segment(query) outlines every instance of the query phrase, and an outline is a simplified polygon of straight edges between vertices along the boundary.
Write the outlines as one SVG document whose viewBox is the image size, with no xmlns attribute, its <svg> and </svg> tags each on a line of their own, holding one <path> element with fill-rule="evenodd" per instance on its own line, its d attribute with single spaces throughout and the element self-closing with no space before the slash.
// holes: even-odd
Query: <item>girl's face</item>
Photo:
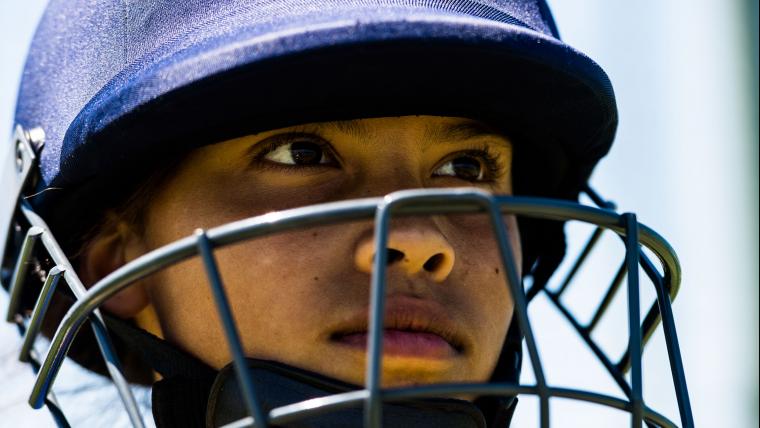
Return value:
<svg viewBox="0 0 760 428">
<path fill-rule="evenodd" d="M 196 149 L 158 191 L 146 211 L 144 231 L 123 248 L 126 260 L 188 235 L 198 227 L 206 228 L 268 212 L 330 201 L 377 196 L 401 189 L 470 186 L 505 195 L 511 192 L 511 142 L 478 122 L 457 118 L 410 116 L 312 124 L 274 130 Z M 491 377 L 514 310 L 490 227 L 485 216 L 406 217 L 391 222 L 382 376 L 384 387 L 439 382 L 484 381 Z M 215 251 L 245 352 L 250 357 L 275 360 L 359 385 L 364 382 L 367 321 L 373 248 L 373 223 L 366 221 L 282 233 Z M 232 361 L 200 260 L 191 260 L 156 274 L 134 289 L 158 316 L 160 326 L 143 325 L 217 369 Z M 518 234 L 514 217 L 505 217 L 518 265 L 520 265 Z M 119 297 L 107 304 L 118 313 Z"/>
</svg>

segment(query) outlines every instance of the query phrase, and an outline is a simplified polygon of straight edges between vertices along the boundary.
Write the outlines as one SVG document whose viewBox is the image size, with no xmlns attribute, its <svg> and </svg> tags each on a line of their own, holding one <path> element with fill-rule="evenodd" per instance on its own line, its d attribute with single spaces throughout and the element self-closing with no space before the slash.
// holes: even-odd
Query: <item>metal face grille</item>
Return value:
<svg viewBox="0 0 760 428">
<path fill-rule="evenodd" d="M 38 376 L 28 401 L 33 408 L 48 407 L 60 426 L 69 426 L 52 391 L 56 376 L 78 331 L 88 321 L 93 330 L 110 375 L 134 426 L 141 427 L 142 421 L 98 309 L 106 300 L 136 281 L 164 268 L 196 256 L 201 257 L 234 364 L 238 383 L 249 416 L 228 426 L 281 426 L 302 418 L 314 417 L 336 409 L 359 406 L 364 408 L 364 427 L 381 427 L 383 402 L 397 402 L 415 398 L 461 395 L 536 395 L 540 404 L 540 427 L 549 427 L 550 398 L 564 398 L 588 402 L 629 412 L 632 427 L 653 426 L 673 427 L 677 425 L 646 405 L 642 388 L 642 349 L 656 328 L 662 324 L 680 412 L 681 426 L 694 427 L 671 305 L 679 287 L 680 269 L 676 255 L 667 242 L 651 229 L 637 222 L 634 214 L 617 214 L 589 188 L 586 193 L 601 207 L 597 208 L 564 201 L 523 197 L 498 196 L 470 188 L 402 190 L 383 197 L 335 202 L 287 210 L 249 218 L 207 230 L 198 230 L 192 235 L 150 252 L 113 272 L 89 289 L 85 288 L 45 223 L 22 198 L 15 213 L 14 232 L 23 236 L 22 243 L 12 254 L 17 254 L 9 286 L 11 297 L 6 320 L 17 324 L 24 340 L 20 360 L 30 362 Z M 375 256 L 372 272 L 366 374 L 363 389 L 294 403 L 265 412 L 258 400 L 215 257 L 215 249 L 248 240 L 297 229 L 374 218 Z M 489 219 L 519 323 L 535 379 L 535 384 L 507 383 L 434 384 L 424 386 L 386 389 L 381 388 L 383 350 L 382 331 L 385 301 L 387 244 L 391 218 L 418 215 L 468 214 L 481 212 Z M 587 344 L 620 388 L 626 399 L 575 389 L 554 387 L 547 383 L 528 313 L 528 302 L 543 290 Z M 595 231 L 559 288 L 551 292 L 540 283 L 523 292 L 502 215 L 561 221 L 575 220 L 595 225 Z M 625 259 L 599 304 L 590 323 L 581 324 L 559 300 L 605 230 L 617 234 L 625 245 Z M 591 334 L 623 282 L 627 282 L 628 320 L 628 346 L 621 360 L 613 361 L 592 338 Z M 77 299 L 63 319 L 44 358 L 37 356 L 32 346 L 56 287 L 65 282 Z M 49 270 L 31 315 L 22 315 L 19 306 L 28 267 L 36 246 L 47 253 L 56 267 Z M 656 301 L 641 320 L 640 312 L 639 266 L 655 286 Z M 651 260 L 641 248 L 648 248 L 659 260 Z"/>
</svg>

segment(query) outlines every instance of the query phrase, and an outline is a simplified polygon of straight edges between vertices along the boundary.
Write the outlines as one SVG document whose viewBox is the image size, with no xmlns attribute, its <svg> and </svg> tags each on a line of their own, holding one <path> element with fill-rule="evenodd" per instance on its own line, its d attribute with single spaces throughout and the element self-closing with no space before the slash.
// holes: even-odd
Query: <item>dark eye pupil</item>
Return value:
<svg viewBox="0 0 760 428">
<path fill-rule="evenodd" d="M 293 161 L 298 165 L 314 165 L 319 164 L 322 159 L 323 153 L 321 147 L 315 143 L 307 142 L 295 142 L 291 144 L 290 150 Z"/>
<path fill-rule="evenodd" d="M 452 160 L 452 166 L 456 175 L 460 178 L 473 181 L 479 179 L 481 174 L 481 165 L 479 161 L 470 157 L 459 157 Z"/>
</svg>

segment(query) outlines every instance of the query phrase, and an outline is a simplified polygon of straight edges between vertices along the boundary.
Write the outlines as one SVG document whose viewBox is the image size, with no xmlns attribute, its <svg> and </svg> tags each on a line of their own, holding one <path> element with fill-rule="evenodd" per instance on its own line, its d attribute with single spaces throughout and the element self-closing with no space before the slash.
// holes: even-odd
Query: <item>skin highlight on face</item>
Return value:
<svg viewBox="0 0 760 428">
<path fill-rule="evenodd" d="M 147 208 L 143 233 L 122 233 L 116 244 L 111 243 L 92 263 L 107 257 L 126 261 L 202 229 L 269 212 L 331 201 L 378 196 L 402 189 L 474 186 L 498 194 L 511 194 L 512 146 L 508 139 L 482 124 L 468 119 L 425 116 L 409 116 L 311 124 L 268 131 L 195 149 L 153 197 Z M 384 387 L 463 381 L 487 381 L 495 367 L 514 309 L 490 226 L 485 216 L 457 216 L 402 217 L 392 221 L 389 237 L 387 288 L 382 375 Z M 374 244 L 372 222 L 366 221 L 313 228 L 272 235 L 215 251 L 245 352 L 250 357 L 274 360 L 356 384 L 364 383 L 367 319 Z M 200 260 L 191 260 L 157 273 L 106 303 L 106 308 L 121 316 L 137 317 L 141 325 L 218 369 L 231 360 Z M 505 216 L 518 267 L 521 259 L 516 220 Z M 145 321 L 145 313 L 156 313 L 158 322 Z"/>
</svg>

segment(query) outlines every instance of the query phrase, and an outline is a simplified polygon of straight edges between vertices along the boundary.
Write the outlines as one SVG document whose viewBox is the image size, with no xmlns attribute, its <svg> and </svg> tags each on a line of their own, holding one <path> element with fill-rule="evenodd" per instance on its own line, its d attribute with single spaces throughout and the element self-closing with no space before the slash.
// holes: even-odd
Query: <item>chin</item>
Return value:
<svg viewBox="0 0 760 428">
<path fill-rule="evenodd" d="M 454 362 L 435 360 L 392 357 L 388 356 L 383 359 L 381 378 L 381 387 L 386 388 L 401 388 L 444 383 L 463 382 L 462 376 L 458 375 L 460 371 Z M 350 383 L 358 385 L 364 385 L 366 381 L 365 375 L 366 365 L 362 364 L 360 370 L 352 374 Z"/>
</svg>

